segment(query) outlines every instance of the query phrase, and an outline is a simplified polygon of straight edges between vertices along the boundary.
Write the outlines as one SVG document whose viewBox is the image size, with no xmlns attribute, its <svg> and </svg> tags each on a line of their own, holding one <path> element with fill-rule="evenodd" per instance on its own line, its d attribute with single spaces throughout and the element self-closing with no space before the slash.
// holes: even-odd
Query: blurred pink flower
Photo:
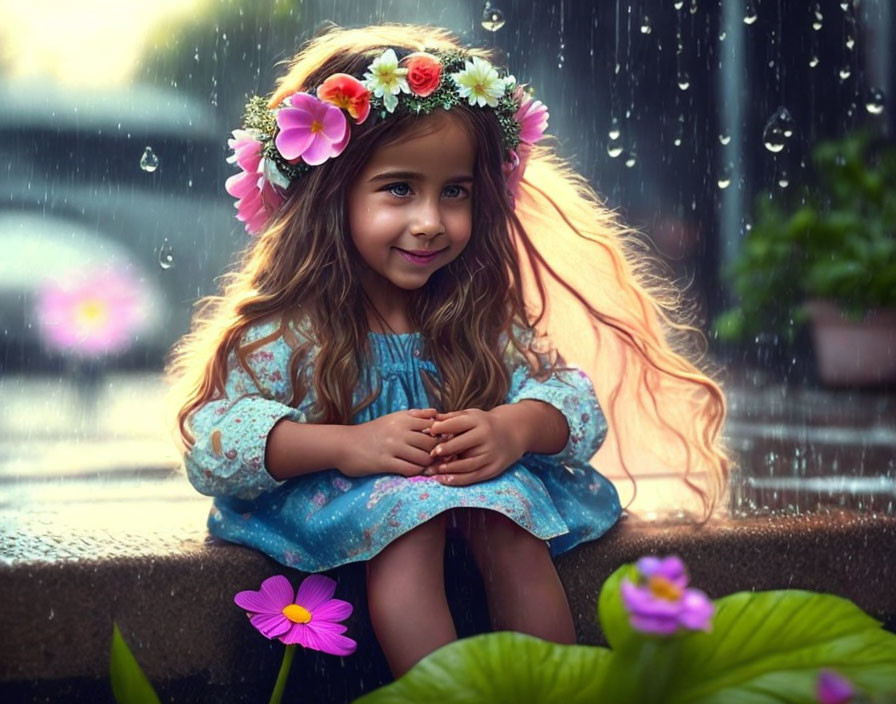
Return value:
<svg viewBox="0 0 896 704">
<path fill-rule="evenodd" d="M 820 704 L 845 704 L 853 699 L 855 695 L 855 691 L 850 682 L 831 669 L 823 669 L 819 674 L 816 686 L 816 692 L 817 698 Z"/>
<path fill-rule="evenodd" d="M 332 598 L 337 582 L 323 575 L 311 575 L 304 579 L 295 595 L 290 583 L 284 575 L 276 575 L 263 581 L 259 591 L 248 590 L 239 592 L 234 598 L 235 603 L 249 613 L 251 623 L 268 639 L 277 638 L 286 645 L 300 644 L 304 647 L 342 656 L 354 653 L 357 643 L 342 635 L 347 627 L 336 622 L 346 619 L 352 612 L 353 608 L 349 602 Z"/>
<path fill-rule="evenodd" d="M 285 198 L 270 181 L 279 174 L 275 165 L 269 163 L 262 153 L 262 143 L 248 130 L 233 130 L 233 138 L 227 143 L 235 153 L 226 160 L 230 163 L 237 163 L 242 172 L 229 177 L 225 183 L 225 189 L 232 196 L 238 199 L 236 205 L 238 211 L 237 218 L 244 223 L 248 234 L 256 235 L 261 231 L 273 212 L 279 208 Z M 282 186 L 289 182 L 284 179 Z"/>
<path fill-rule="evenodd" d="M 348 123 L 342 110 L 334 105 L 323 101 L 310 94 L 301 92 L 292 95 L 286 102 L 288 104 L 277 112 L 277 121 L 280 131 L 275 139 L 277 149 L 284 158 L 293 163 L 300 159 L 310 165 L 318 165 L 340 154 L 348 143 L 350 132 Z"/>
<path fill-rule="evenodd" d="M 710 630 L 714 607 L 706 595 L 700 590 L 687 588 L 688 578 L 682 561 L 675 555 L 664 558 L 650 557 L 641 558 L 637 563 L 638 575 L 637 585 L 624 578 L 621 583 L 621 595 L 624 606 L 629 613 L 632 627 L 644 633 L 662 635 L 670 635 L 682 628 L 689 630 Z"/>
<path fill-rule="evenodd" d="M 89 359 L 126 351 L 134 341 L 134 334 L 144 327 L 150 316 L 151 304 L 147 290 L 140 280 L 130 274 L 125 265 L 122 270 L 108 268 L 73 272 L 62 278 L 44 280 L 37 294 L 36 314 L 39 332 L 47 345 L 57 350 Z"/>
</svg>

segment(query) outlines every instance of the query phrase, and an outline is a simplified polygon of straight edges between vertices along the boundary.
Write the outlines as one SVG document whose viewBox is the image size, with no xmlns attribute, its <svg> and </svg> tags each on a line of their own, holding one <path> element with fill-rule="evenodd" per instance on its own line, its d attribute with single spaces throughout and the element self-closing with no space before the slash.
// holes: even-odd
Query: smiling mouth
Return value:
<svg viewBox="0 0 896 704">
<path fill-rule="evenodd" d="M 423 258 L 428 258 L 434 256 L 439 253 L 443 252 L 446 248 L 442 248 L 442 249 L 424 252 L 412 252 L 405 250 L 396 247 L 397 250 L 404 253 L 414 257 Z"/>
</svg>

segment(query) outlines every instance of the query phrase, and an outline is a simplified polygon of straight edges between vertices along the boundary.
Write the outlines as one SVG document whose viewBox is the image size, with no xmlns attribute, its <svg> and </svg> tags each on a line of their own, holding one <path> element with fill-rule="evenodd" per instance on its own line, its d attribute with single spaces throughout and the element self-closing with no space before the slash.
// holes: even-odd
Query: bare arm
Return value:
<svg viewBox="0 0 896 704">
<path fill-rule="evenodd" d="M 282 481 L 293 477 L 333 468 L 339 469 L 345 456 L 345 451 L 350 445 L 350 437 L 353 426 L 347 425 L 326 425 L 294 422 L 284 419 L 277 423 L 268 436 L 265 454 L 265 464 L 270 474 L 276 479 Z"/>
<path fill-rule="evenodd" d="M 545 402 L 532 399 L 524 399 L 518 402 L 499 406 L 492 410 L 506 418 L 510 428 L 516 432 L 521 453 L 530 452 L 541 454 L 556 454 L 566 446 L 569 436 L 569 428 L 565 416 L 553 406 Z"/>
</svg>

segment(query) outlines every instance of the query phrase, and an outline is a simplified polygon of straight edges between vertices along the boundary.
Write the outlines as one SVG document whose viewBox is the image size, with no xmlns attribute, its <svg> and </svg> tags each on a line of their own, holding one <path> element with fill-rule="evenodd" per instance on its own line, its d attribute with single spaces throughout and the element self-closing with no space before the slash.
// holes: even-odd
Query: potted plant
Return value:
<svg viewBox="0 0 896 704">
<path fill-rule="evenodd" d="M 867 131 L 858 131 L 839 140 L 820 143 L 811 152 L 816 175 L 813 184 L 798 191 L 794 203 L 781 203 L 762 193 L 757 200 L 753 226 L 742 243 L 741 251 L 722 274 L 731 284 L 740 302 L 717 317 L 712 326 L 721 340 L 746 340 L 773 333 L 791 345 L 799 328 L 810 322 L 820 381 L 829 386 L 859 386 L 896 380 L 896 146 L 872 138 Z"/>
</svg>

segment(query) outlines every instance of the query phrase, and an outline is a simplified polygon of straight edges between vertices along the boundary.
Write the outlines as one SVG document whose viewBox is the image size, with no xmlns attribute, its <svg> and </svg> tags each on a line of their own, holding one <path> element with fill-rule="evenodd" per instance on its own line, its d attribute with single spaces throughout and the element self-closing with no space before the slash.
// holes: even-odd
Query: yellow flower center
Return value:
<svg viewBox="0 0 896 704">
<path fill-rule="evenodd" d="M 322 121 L 314 120 L 311 125 L 311 129 L 312 133 L 317 133 L 323 131 Z"/>
<path fill-rule="evenodd" d="M 682 593 L 680 589 L 671 582 L 665 578 L 660 576 L 653 576 L 648 579 L 648 587 L 653 595 L 659 598 L 670 601 L 675 601 L 681 598 Z"/>
<path fill-rule="evenodd" d="M 283 608 L 282 613 L 291 621 L 295 623 L 307 623 L 311 621 L 312 617 L 311 613 L 302 606 L 292 603 Z"/>
<path fill-rule="evenodd" d="M 475 83 L 474 91 L 478 94 L 482 95 L 486 93 L 486 89 L 484 85 L 481 83 L 477 83 L 476 85 Z"/>
<path fill-rule="evenodd" d="M 79 323 L 85 326 L 98 327 L 108 319 L 108 308 L 102 300 L 98 299 L 86 299 L 78 304 L 76 311 L 76 315 Z"/>
</svg>

